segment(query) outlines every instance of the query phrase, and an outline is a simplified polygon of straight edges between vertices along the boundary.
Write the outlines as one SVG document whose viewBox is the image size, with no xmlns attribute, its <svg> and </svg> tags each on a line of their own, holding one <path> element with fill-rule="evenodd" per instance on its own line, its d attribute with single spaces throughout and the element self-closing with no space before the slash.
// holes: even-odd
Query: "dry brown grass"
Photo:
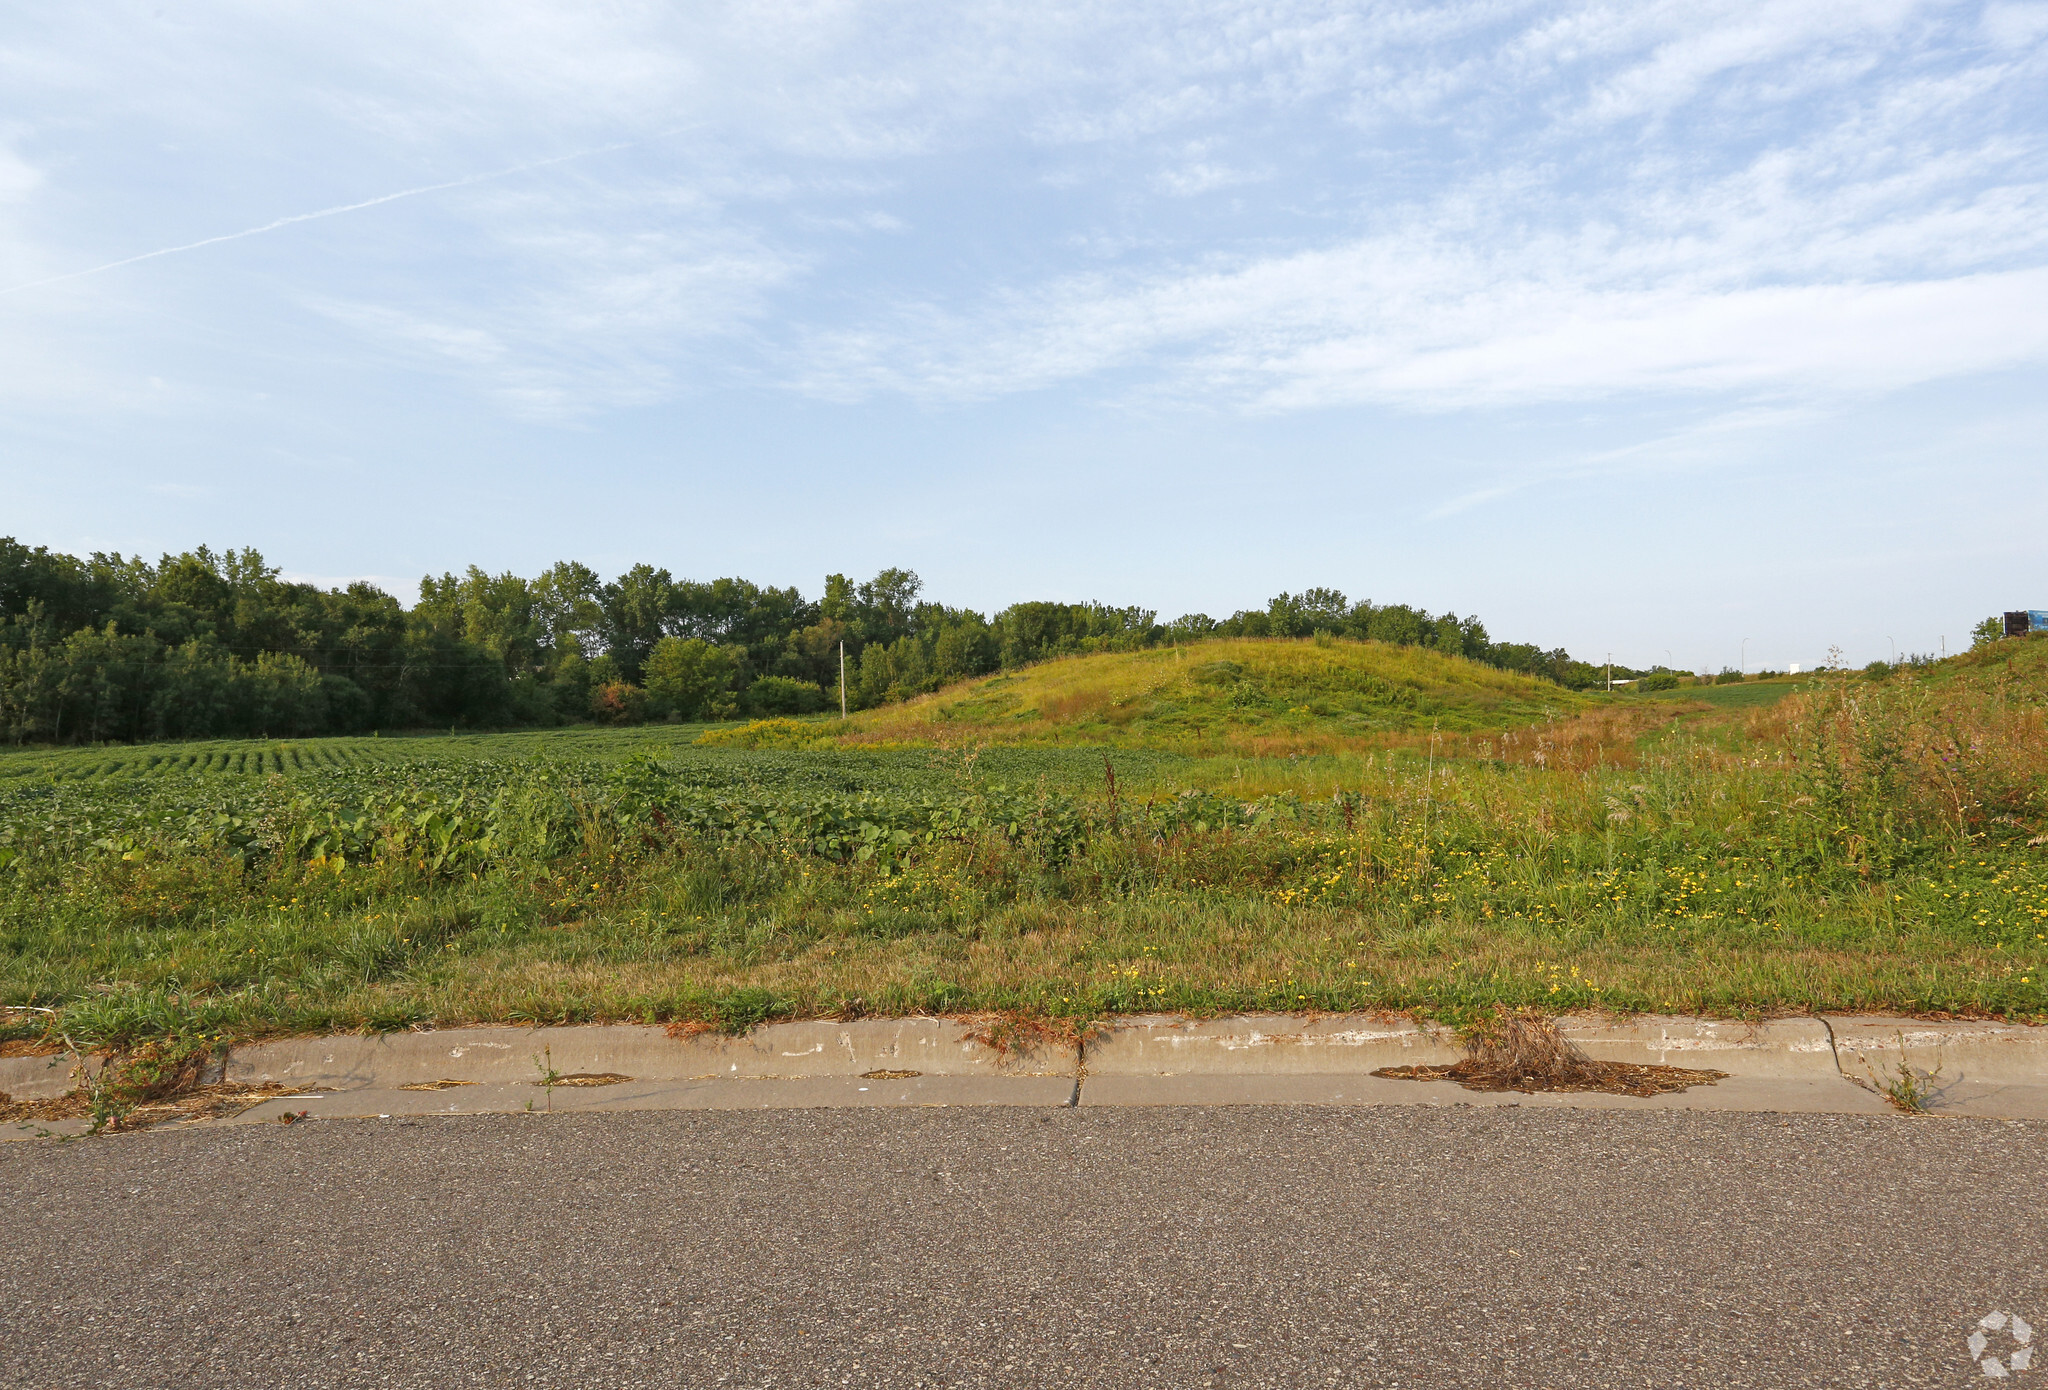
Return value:
<svg viewBox="0 0 2048 1390">
<path fill-rule="evenodd" d="M 970 1025 L 962 1040 L 974 1041 L 994 1052 L 1005 1061 L 1034 1053 L 1077 1048 L 1088 1030 L 1076 1019 L 1066 1016 L 1049 1016 L 1018 1011 L 1000 1011 L 963 1020 Z"/>
<path fill-rule="evenodd" d="M 1040 717 L 1048 723 L 1072 723 L 1101 715 L 1110 708 L 1112 696 L 1108 690 L 1080 690 L 1070 692 L 1050 694 L 1040 700 L 1037 707 Z"/>
<path fill-rule="evenodd" d="M 176 1120 L 229 1118 L 264 1100 L 291 1093 L 294 1088 L 273 1083 L 251 1084 L 223 1082 L 196 1085 L 135 1104 L 109 1118 L 108 1131 L 133 1131 Z M 87 1117 L 92 1113 L 92 1102 L 82 1086 L 50 1100 L 17 1102 L 0 1092 L 0 1122 L 44 1122 Z"/>
<path fill-rule="evenodd" d="M 1901 676 L 1877 683 L 1844 674 L 1751 719 L 1748 731 L 1755 740 L 1783 745 L 1798 760 L 1810 794 L 1831 808 L 1852 816 L 1889 815 L 1923 829 L 1938 828 L 1962 837 L 2012 838 L 2015 831 L 2038 833 L 2048 821 L 2048 679 L 2031 668 L 2016 675 L 1996 669 L 1975 679 L 1970 672 L 1937 683 Z"/>
<path fill-rule="evenodd" d="M 1532 1010 L 1499 1011 L 1473 1028 L 1466 1037 L 1467 1058 L 1448 1066 L 1410 1066 L 1379 1069 L 1374 1075 L 1393 1079 L 1452 1080 L 1471 1090 L 1486 1092 L 1596 1092 L 1646 1097 L 1685 1090 L 1691 1086 L 1712 1084 L 1728 1075 L 1720 1071 L 1593 1060 L 1563 1035 L 1551 1019 Z"/>
<path fill-rule="evenodd" d="M 1661 701 L 1637 705 L 1604 707 L 1551 723 L 1459 740 L 1456 751 L 1480 758 L 1557 771 L 1584 772 L 1604 768 L 1633 769 L 1641 763 L 1640 739 L 1694 710 L 1677 702 Z"/>
</svg>

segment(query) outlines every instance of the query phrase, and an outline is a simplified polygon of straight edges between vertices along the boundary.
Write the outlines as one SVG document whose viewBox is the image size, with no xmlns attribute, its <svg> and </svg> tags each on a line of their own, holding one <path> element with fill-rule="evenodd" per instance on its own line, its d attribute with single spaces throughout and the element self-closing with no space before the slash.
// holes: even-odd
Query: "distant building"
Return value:
<svg viewBox="0 0 2048 1390">
<path fill-rule="evenodd" d="M 2048 632 L 2048 610 L 2023 610 L 2004 612 L 2004 635 L 2008 637 L 2029 635 L 2033 633 Z"/>
<path fill-rule="evenodd" d="M 1796 675 L 1801 673 L 1801 664 L 1794 662 L 1789 664 L 1787 673 Z"/>
</svg>

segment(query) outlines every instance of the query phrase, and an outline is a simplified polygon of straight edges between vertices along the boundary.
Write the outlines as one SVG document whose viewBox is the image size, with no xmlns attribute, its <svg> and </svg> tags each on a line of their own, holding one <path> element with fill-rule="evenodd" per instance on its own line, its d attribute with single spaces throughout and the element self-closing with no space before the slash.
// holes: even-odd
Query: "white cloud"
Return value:
<svg viewBox="0 0 2048 1390">
<path fill-rule="evenodd" d="M 1079 276 L 1035 294 L 1010 293 L 967 315 L 927 307 L 898 315 L 888 326 L 812 342 L 806 386 L 830 397 L 890 389 L 935 399 L 970 399 L 1045 387 L 1149 363 L 1171 393 L 1269 411 L 1375 401 L 1438 409 L 1637 392 L 1849 393 L 1885 390 L 1944 377 L 2048 361 L 2048 268 L 1956 272 L 1957 262 L 2040 248 L 2040 223 L 2021 214 L 2043 200 L 2034 189 L 1981 206 L 1942 210 L 1907 225 L 1767 237 L 1751 219 L 1636 241 L 1610 227 L 1504 246 L 1496 229 L 1413 226 L 1338 247 L 1130 283 L 1101 275 Z M 1945 273 L 1879 278 L 1919 255 Z M 1782 202 L 1766 202 L 1756 217 L 1787 216 Z M 1972 231 L 1974 254 L 1949 253 Z"/>
<path fill-rule="evenodd" d="M 2035 44 L 2048 34 L 2048 4 L 2034 0 L 2030 3 L 1998 3 L 1985 6 L 1982 20 L 1984 32 L 1995 43 L 2006 48 L 2023 48 Z"/>
<path fill-rule="evenodd" d="M 339 322 L 383 341 L 395 350 L 410 351 L 428 358 L 444 359 L 467 367 L 488 367 L 504 361 L 509 353 L 500 338 L 484 328 L 439 322 L 388 305 L 309 301 L 312 306 Z"/>
<path fill-rule="evenodd" d="M 4 145 L 0 145 L 0 201 L 11 201 L 25 198 L 42 184 L 44 177 L 41 170 Z"/>
<path fill-rule="evenodd" d="M 194 287 L 164 323 L 234 301 L 260 263 L 268 283 L 407 369 L 453 374 L 524 418 L 564 419 L 746 380 L 842 399 L 889 391 L 942 402 L 1115 379 L 1143 396 L 1278 411 L 1369 399 L 1437 408 L 1629 392 L 1789 392 L 1877 388 L 2040 359 L 2032 313 L 2048 237 L 2043 131 L 2032 112 L 2048 60 L 2041 4 L 1967 8 L 1937 0 L 1587 0 L 1559 6 L 1528 0 L 1191 0 L 1183 4 L 893 5 L 847 0 L 588 7 L 532 0 L 326 9 L 251 3 L 159 21 L 78 9 L 0 35 L 0 72 L 19 86 L 0 159 L 0 262 L 30 279 L 321 209 L 604 145 L 623 152 L 303 225 L 177 262 Z M 18 309 L 41 373 L 103 381 L 104 325 L 159 308 L 136 267 Z M 125 201 L 161 184 L 78 143 L 93 124 L 195 153 L 185 201 L 132 210 Z M 1257 198 L 1193 200 L 1256 180 Z"/>
<path fill-rule="evenodd" d="M 1151 183 L 1159 191 L 1173 197 L 1190 197 L 1220 189 L 1257 181 L 1260 176 L 1249 170 L 1233 167 L 1229 162 L 1211 157 L 1213 141 L 1195 141 L 1187 146 L 1180 161 L 1154 175 Z"/>
<path fill-rule="evenodd" d="M 1492 321 L 1467 343 L 1340 338 L 1258 362 L 1220 361 L 1221 373 L 1272 382 L 1256 399 L 1269 410 L 1379 399 L 1442 407 L 1612 395 L 1627 392 L 1861 393 L 1891 390 L 1935 379 L 2048 361 L 2048 268 L 1931 282 L 1763 288 L 1707 295 L 1675 293 L 1532 295 Z"/>
<path fill-rule="evenodd" d="M 856 327 L 807 335 L 797 359 L 802 388 L 836 399 L 894 390 L 933 400 L 973 399 L 1136 373 L 1149 394 L 1270 412 L 1369 401 L 1440 409 L 1632 393 L 1835 393 L 1885 390 L 1948 376 L 2048 362 L 2041 263 L 2048 248 L 2048 188 L 2041 131 L 1996 120 L 2001 107 L 2032 86 L 2032 63 L 1996 59 L 1912 64 L 1874 85 L 1862 76 L 1909 27 L 1942 8 L 1899 1 L 1882 5 L 1589 7 L 1542 23 L 1436 84 L 1441 102 L 1486 87 L 1478 68 L 1530 70 L 1627 59 L 1576 105 L 1537 83 L 1554 112 L 1507 145 L 1512 157 L 1460 169 L 1391 209 L 1370 211 L 1371 232 L 1314 247 L 1204 256 L 1172 264 L 1003 285 L 980 298 L 901 305 Z M 1585 126 L 1676 108 L 1736 68 L 1754 68 L 1743 91 L 1761 103 L 1819 104 L 1815 116 L 1775 127 L 1733 163 L 1717 147 L 1639 139 L 1617 146 Z"/>
<path fill-rule="evenodd" d="M 579 180 L 565 189 L 490 192 L 473 214 L 481 243 L 479 259 L 497 270 L 483 282 L 444 287 L 405 307 L 370 299 L 308 295 L 306 305 L 405 361 L 454 371 L 522 419 L 565 420 L 612 408 L 644 404 L 672 395 L 720 354 L 709 345 L 747 331 L 768 312 L 770 294 L 803 273 L 803 260 L 721 220 L 717 203 L 686 187 L 595 188 Z"/>
<path fill-rule="evenodd" d="M 1798 5 L 1700 4 L 1631 7 L 1634 14 L 1616 24 L 1633 38 L 1668 27 L 1683 31 L 1653 46 L 1648 55 L 1595 85 L 1587 110 L 1596 119 L 1612 121 L 1668 111 L 1698 97 L 1712 83 L 1735 71 L 1790 58 L 1791 71 L 1774 71 L 1769 79 L 1780 95 L 1804 85 L 1808 75 L 1838 81 L 1847 73 L 1840 64 L 1843 51 L 1862 49 L 1864 60 L 1850 63 L 1849 70 L 1863 67 L 1872 57 L 1870 41 L 1889 37 L 1918 10 L 1933 8 L 1916 0 L 1804 0 Z"/>
</svg>

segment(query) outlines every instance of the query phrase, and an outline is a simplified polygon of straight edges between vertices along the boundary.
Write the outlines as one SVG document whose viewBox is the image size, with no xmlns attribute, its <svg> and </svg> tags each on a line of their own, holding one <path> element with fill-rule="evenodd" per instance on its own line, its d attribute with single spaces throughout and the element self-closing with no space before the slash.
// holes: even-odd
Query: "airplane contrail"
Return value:
<svg viewBox="0 0 2048 1390">
<path fill-rule="evenodd" d="M 93 275 L 131 264 L 270 232 L 290 225 L 328 217 L 432 192 L 470 185 L 595 154 L 626 148 L 632 141 L 584 150 L 440 183 L 403 190 L 349 204 L 283 217 L 262 225 L 193 242 L 154 250 L 81 270 L 0 289 L 0 296 Z"/>
</svg>

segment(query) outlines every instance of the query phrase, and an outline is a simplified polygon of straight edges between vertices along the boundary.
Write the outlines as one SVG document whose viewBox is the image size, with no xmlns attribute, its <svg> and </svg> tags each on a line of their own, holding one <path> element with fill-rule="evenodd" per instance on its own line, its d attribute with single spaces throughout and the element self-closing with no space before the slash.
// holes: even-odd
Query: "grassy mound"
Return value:
<svg viewBox="0 0 2048 1390">
<path fill-rule="evenodd" d="M 2036 634 L 2021 638 L 2010 638 L 1980 646 L 1948 658 L 1926 669 L 1921 679 L 1933 686 L 1951 683 L 1961 687 L 1999 691 L 2038 703 L 2048 694 L 2048 635 Z"/>
<path fill-rule="evenodd" d="M 842 738 L 852 744 L 977 741 L 996 743 L 1087 743 L 1271 755 L 1329 751 L 1384 742 L 1387 736 L 1418 732 L 1475 733 L 1548 722 L 1582 712 L 1597 702 L 1549 683 L 1428 650 L 1345 640 L 1224 639 L 1175 648 L 1072 657 L 960 684 L 915 700 L 858 715 Z"/>
</svg>

